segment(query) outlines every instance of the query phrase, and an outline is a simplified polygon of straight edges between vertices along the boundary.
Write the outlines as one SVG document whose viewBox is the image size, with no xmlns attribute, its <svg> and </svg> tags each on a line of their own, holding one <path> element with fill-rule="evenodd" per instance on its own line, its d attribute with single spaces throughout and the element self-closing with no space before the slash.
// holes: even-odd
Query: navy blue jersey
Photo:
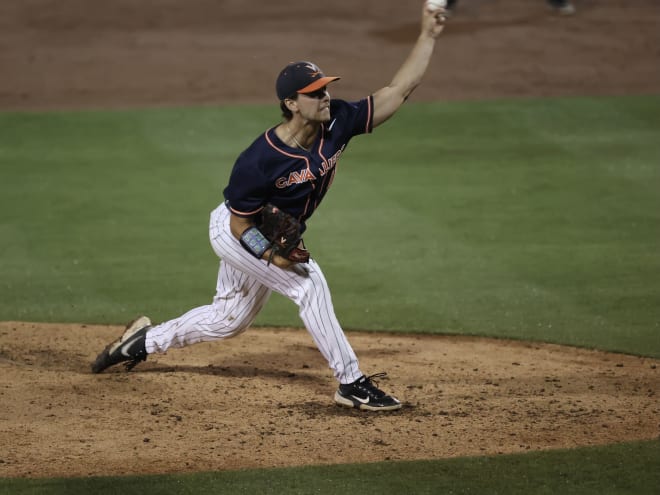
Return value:
<svg viewBox="0 0 660 495">
<path fill-rule="evenodd" d="M 330 100 L 331 120 L 322 126 L 316 139 L 308 151 L 288 146 L 278 138 L 273 127 L 257 138 L 236 160 L 224 196 L 230 209 L 236 215 L 247 217 L 259 213 L 264 205 L 269 202 L 299 219 L 304 230 L 306 220 L 311 216 L 322 200 L 332 183 L 336 170 L 337 163 L 351 138 L 357 135 L 371 132 L 373 124 L 373 98 L 369 96 L 361 101 L 351 103 L 341 100 Z"/>
</svg>

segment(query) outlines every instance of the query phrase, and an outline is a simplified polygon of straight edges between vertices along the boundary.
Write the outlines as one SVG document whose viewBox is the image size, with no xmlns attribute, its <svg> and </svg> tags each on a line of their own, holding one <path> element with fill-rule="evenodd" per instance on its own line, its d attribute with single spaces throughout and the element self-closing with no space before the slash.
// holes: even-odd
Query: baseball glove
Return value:
<svg viewBox="0 0 660 495">
<path fill-rule="evenodd" d="M 261 224 L 257 226 L 259 230 L 271 243 L 271 252 L 269 264 L 275 254 L 294 262 L 299 263 L 307 263 L 310 257 L 310 253 L 305 247 L 301 237 L 301 227 L 300 223 L 297 219 L 268 202 L 264 207 L 261 213 Z"/>
</svg>

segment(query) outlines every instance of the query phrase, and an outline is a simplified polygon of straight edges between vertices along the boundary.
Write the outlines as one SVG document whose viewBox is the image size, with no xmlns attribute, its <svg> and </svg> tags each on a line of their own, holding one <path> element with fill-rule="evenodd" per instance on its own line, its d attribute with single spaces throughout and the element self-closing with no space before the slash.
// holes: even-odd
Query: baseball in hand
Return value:
<svg viewBox="0 0 660 495">
<path fill-rule="evenodd" d="M 426 0 L 426 5 L 430 10 L 445 9 L 447 5 L 447 1 L 445 0 Z"/>
</svg>

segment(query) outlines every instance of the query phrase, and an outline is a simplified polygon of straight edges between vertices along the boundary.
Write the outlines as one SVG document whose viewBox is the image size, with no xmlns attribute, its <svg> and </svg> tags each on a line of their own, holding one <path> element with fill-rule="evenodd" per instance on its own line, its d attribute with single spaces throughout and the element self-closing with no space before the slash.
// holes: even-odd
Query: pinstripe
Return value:
<svg viewBox="0 0 660 495">
<path fill-rule="evenodd" d="M 321 278 L 320 283 L 314 284 L 314 291 L 317 295 L 318 303 L 310 307 L 310 309 L 319 308 L 318 314 L 312 312 L 311 316 L 319 327 L 325 330 L 327 325 L 327 330 L 324 334 L 328 340 L 332 336 L 334 340 L 334 347 L 331 342 L 328 352 L 332 354 L 335 360 L 341 360 L 341 363 L 336 363 L 337 366 L 341 366 L 347 368 L 351 366 L 351 361 L 346 361 L 346 358 L 351 355 L 353 349 L 347 349 L 348 342 L 344 337 L 343 331 L 336 332 L 339 325 L 336 319 L 329 291 L 325 279 Z"/>
<path fill-rule="evenodd" d="M 215 295 L 211 304 L 192 309 L 179 317 L 156 326 L 148 332 L 146 345 L 149 353 L 164 352 L 171 347 L 181 347 L 201 342 L 234 337 L 245 331 L 254 320 L 267 301 L 272 291 L 278 292 L 291 300 L 299 306 L 299 314 L 316 345 L 341 383 L 351 383 L 362 376 L 357 358 L 344 333 L 335 315 L 327 282 L 318 264 L 313 260 L 303 266 L 309 271 L 307 276 L 292 270 L 284 270 L 255 258 L 246 251 L 231 233 L 229 227 L 229 209 L 223 204 L 212 212 L 209 227 L 209 235 L 212 246 L 220 261 Z"/>
</svg>

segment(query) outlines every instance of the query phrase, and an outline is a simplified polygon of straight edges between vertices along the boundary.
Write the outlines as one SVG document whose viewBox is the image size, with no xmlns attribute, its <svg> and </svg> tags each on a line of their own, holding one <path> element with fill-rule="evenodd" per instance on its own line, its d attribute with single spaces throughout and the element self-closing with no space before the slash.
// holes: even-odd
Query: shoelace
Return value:
<svg viewBox="0 0 660 495">
<path fill-rule="evenodd" d="M 388 375 L 386 372 L 381 372 L 367 376 L 366 376 L 364 381 L 361 385 L 366 389 L 368 393 L 373 395 L 378 398 L 387 394 L 378 388 L 378 383 L 373 380 L 375 378 L 384 378 Z"/>
<path fill-rule="evenodd" d="M 387 377 L 387 372 L 380 372 L 367 376 L 365 380 L 372 381 L 373 378 L 383 378 Z"/>
</svg>

